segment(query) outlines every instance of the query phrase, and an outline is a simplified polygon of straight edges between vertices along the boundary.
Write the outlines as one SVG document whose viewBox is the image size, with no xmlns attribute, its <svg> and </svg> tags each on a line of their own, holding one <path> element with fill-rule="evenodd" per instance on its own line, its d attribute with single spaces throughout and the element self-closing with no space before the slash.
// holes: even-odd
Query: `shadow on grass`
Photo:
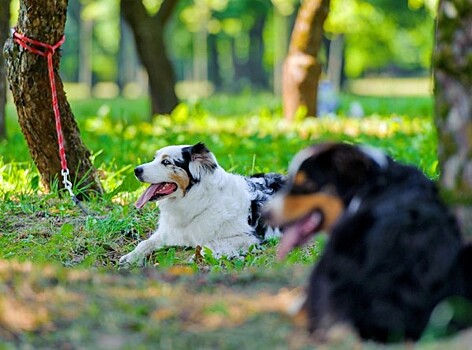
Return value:
<svg viewBox="0 0 472 350">
<path fill-rule="evenodd" d="M 313 348 L 313 341 L 299 322 L 289 316 L 287 312 L 304 282 L 310 268 L 295 266 L 271 270 L 263 269 L 249 270 L 242 273 L 210 274 L 197 273 L 185 267 L 175 267 L 167 270 L 147 269 L 128 272 L 79 270 L 28 263 L 0 262 L 0 329 L 1 349 L 31 348 L 40 349 L 116 349 L 139 348 L 180 349 L 306 349 Z M 445 341 L 421 343 L 414 347 L 420 349 L 467 349 L 472 343 L 472 332 L 467 332 Z M 351 335 L 344 335 L 326 346 L 331 349 L 350 349 L 355 348 L 376 349 L 382 346 L 372 343 L 360 343 Z M 405 349 L 405 343 L 387 347 L 393 349 Z"/>
</svg>

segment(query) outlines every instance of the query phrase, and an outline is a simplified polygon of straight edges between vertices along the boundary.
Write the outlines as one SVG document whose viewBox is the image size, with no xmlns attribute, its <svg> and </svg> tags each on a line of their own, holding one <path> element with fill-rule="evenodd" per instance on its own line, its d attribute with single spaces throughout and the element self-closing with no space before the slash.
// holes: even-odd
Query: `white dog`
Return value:
<svg viewBox="0 0 472 350">
<path fill-rule="evenodd" d="M 280 233 L 278 229 L 274 229 L 266 225 L 261 216 L 261 207 L 285 183 L 285 177 L 279 174 L 260 174 L 248 177 L 228 173 L 218 165 L 216 158 L 202 142 L 192 146 L 168 146 L 157 151 L 153 161 L 136 167 L 135 174 L 140 181 L 151 184 L 136 202 L 136 207 L 141 208 L 149 201 L 159 201 L 160 216 L 157 229 L 150 238 L 139 243 L 133 251 L 120 259 L 120 266 L 143 265 L 146 256 L 158 249 L 167 246 L 209 247 L 216 257 L 226 256 L 231 257 L 246 252 L 251 245 L 258 244 L 270 236 L 275 236 Z"/>
</svg>

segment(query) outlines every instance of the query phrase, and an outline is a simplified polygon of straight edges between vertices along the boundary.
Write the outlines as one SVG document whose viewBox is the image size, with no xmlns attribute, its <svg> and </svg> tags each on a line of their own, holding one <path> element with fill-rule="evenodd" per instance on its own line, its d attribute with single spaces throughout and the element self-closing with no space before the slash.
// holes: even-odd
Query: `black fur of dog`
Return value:
<svg viewBox="0 0 472 350">
<path fill-rule="evenodd" d="M 449 296 L 458 295 L 472 298 L 469 265 L 472 261 L 471 246 L 465 248 L 456 221 L 439 197 L 434 183 L 415 167 L 399 164 L 378 150 L 344 144 L 319 144 L 302 151 L 295 158 L 289 170 L 290 179 L 287 187 L 280 192 L 267 207 L 266 214 L 271 224 L 284 226 L 284 234 L 279 249 L 281 257 L 295 246 L 303 244 L 315 233 L 325 230 L 330 237 L 324 253 L 311 275 L 307 292 L 306 308 L 308 313 L 310 330 L 321 337 L 333 326 L 344 325 L 354 329 L 361 337 L 384 342 L 408 339 L 415 340 L 420 337 L 436 305 Z"/>
</svg>

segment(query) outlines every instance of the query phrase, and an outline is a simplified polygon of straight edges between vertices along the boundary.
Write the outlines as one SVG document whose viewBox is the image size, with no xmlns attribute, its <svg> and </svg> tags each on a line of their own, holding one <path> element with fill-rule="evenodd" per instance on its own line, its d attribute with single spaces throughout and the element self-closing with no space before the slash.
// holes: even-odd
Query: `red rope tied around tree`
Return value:
<svg viewBox="0 0 472 350">
<path fill-rule="evenodd" d="M 50 84 L 52 99 L 52 103 L 55 119 L 56 129 L 58 141 L 59 153 L 62 168 L 61 173 L 63 180 L 64 187 L 67 189 L 75 203 L 79 205 L 79 201 L 72 191 L 72 184 L 69 179 L 69 170 L 67 164 L 65 149 L 64 144 L 64 139 L 62 130 L 60 113 L 58 101 L 54 70 L 53 61 L 54 52 L 65 42 L 65 35 L 58 42 L 53 45 L 47 44 L 27 37 L 14 30 L 13 35 L 14 41 L 28 51 L 43 57 L 47 58 L 48 73 Z"/>
</svg>

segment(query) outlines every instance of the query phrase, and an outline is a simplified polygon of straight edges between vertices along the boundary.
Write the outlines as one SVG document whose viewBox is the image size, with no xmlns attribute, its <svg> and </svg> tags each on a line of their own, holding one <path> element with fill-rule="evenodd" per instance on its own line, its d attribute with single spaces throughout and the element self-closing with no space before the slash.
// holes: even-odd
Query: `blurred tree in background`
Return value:
<svg viewBox="0 0 472 350">
<path fill-rule="evenodd" d="M 406 1 L 386 0 L 331 0 L 330 13 L 326 22 L 325 29 L 330 37 L 342 34 L 345 38 L 346 73 L 350 77 L 356 77 L 368 74 L 377 74 L 410 75 L 427 74 L 429 70 L 433 45 L 434 19 L 437 7 L 437 0 L 410 0 Z"/>
<path fill-rule="evenodd" d="M 305 114 L 309 116 L 316 116 L 317 98 L 318 84 L 322 70 L 322 66 L 319 60 L 319 51 L 322 43 L 323 35 L 323 25 L 328 14 L 329 6 L 329 0 L 305 0 L 299 10 L 297 16 L 290 43 L 289 51 L 284 64 L 283 77 L 283 93 L 284 113 L 285 119 L 292 120 L 299 109 L 302 108 L 306 109 Z"/>
<path fill-rule="evenodd" d="M 0 55 L 0 139 L 5 139 L 7 135 L 6 132 L 6 120 L 5 109 L 7 93 L 6 78 L 5 65 L 4 63 L 3 52 Z M 3 45 L 8 37 L 10 30 L 9 26 L 10 16 L 10 0 L 0 0 L 0 46 L 3 50 Z"/>
<path fill-rule="evenodd" d="M 213 1 L 196 0 L 192 3 L 187 1 L 180 14 L 180 19 L 184 25 L 184 30 L 189 31 L 193 37 L 190 41 L 195 60 L 193 68 L 194 72 L 192 79 L 199 81 L 211 79 L 217 89 L 226 83 L 234 82 L 235 77 L 257 88 L 269 88 L 263 60 L 264 48 L 264 30 L 271 7 L 271 2 L 267 0 Z"/>
<path fill-rule="evenodd" d="M 472 101 L 470 97 L 472 93 L 472 62 L 470 52 L 472 45 L 472 1 L 449 0 L 440 2 L 436 34 L 436 44 L 433 58 L 434 62 L 436 122 L 439 139 L 439 160 L 441 171 L 441 184 L 444 191 L 452 203 L 456 205 L 458 214 L 467 232 L 472 234 Z"/>
<path fill-rule="evenodd" d="M 170 113 L 177 104 L 178 100 L 175 91 L 175 80 L 173 67 L 167 53 L 164 34 L 165 26 L 170 19 L 178 0 L 151 1 L 121 0 L 121 12 L 124 17 L 131 28 L 134 35 L 137 51 L 143 65 L 148 73 L 149 80 L 152 114 L 161 114 Z"/>
<path fill-rule="evenodd" d="M 150 64 L 137 54 L 136 38 L 128 25 L 123 22 L 128 7 L 130 15 L 137 16 L 137 8 L 146 20 L 138 21 L 142 25 L 153 20 L 154 42 L 166 43 L 165 49 L 172 67 L 164 71 L 175 73 L 177 96 L 183 99 L 206 96 L 215 91 L 271 90 L 281 95 L 282 64 L 288 52 L 289 40 L 301 0 L 181 0 L 177 1 L 149 0 L 144 1 L 116 0 L 79 0 L 70 3 L 61 71 L 64 81 L 74 83 L 74 93 L 81 96 L 114 97 L 120 94 L 130 97 L 146 95 L 153 79 L 150 73 L 166 78 L 165 74 L 156 72 L 161 69 L 155 60 Z M 374 76 L 419 76 L 428 77 L 433 43 L 433 29 L 437 0 L 331 0 L 330 10 L 324 26 L 325 35 L 319 58 L 322 65 L 322 79 L 330 79 L 338 90 L 346 79 Z M 172 16 L 158 16 L 161 6 L 165 7 L 172 5 Z M 176 103 L 169 88 L 167 98 L 172 106 Z M 165 23 L 157 24 L 157 17 L 166 18 Z M 19 0 L 11 0 L 16 5 Z"/>
</svg>

